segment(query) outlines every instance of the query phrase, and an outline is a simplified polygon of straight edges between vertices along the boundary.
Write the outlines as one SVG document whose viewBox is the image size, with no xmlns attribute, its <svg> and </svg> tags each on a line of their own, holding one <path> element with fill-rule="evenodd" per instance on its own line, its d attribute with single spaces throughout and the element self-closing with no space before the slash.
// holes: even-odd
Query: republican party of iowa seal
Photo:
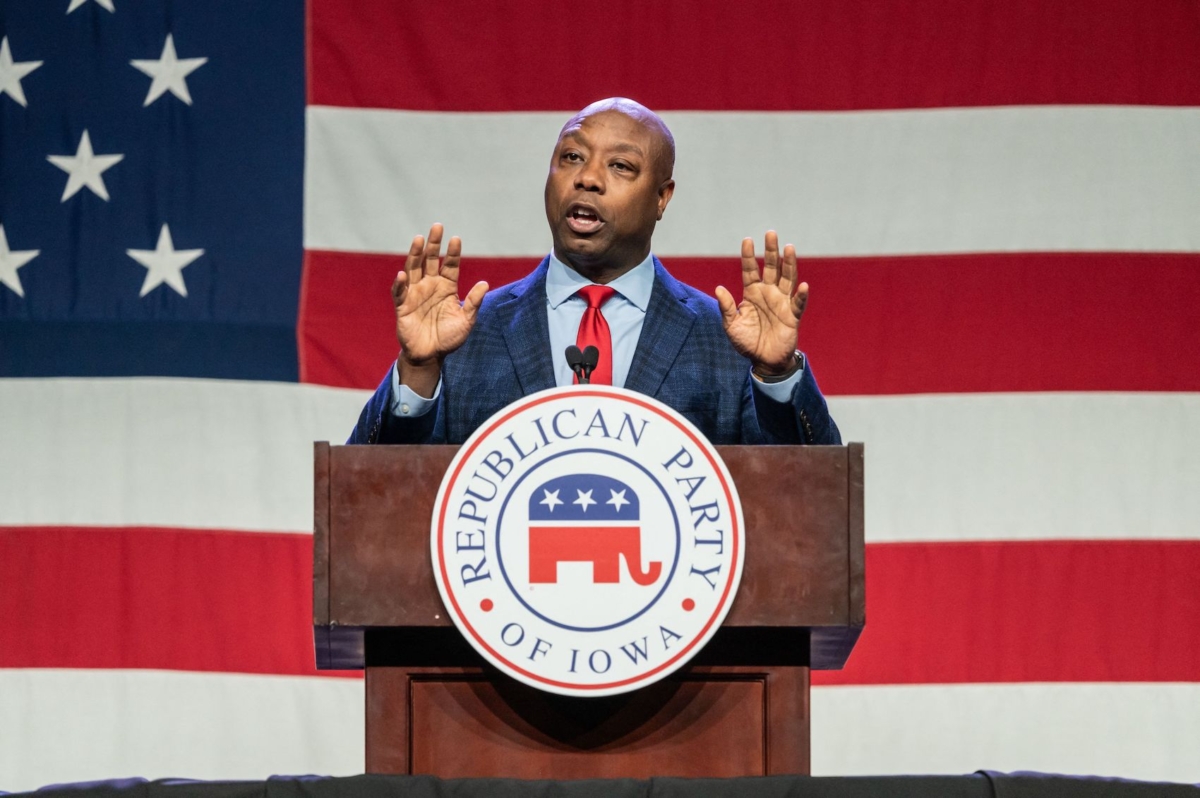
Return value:
<svg viewBox="0 0 1200 798">
<path fill-rule="evenodd" d="M 547 390 L 521 399 L 488 420 L 461 448 L 444 477 L 433 511 L 431 542 L 436 581 L 447 610 L 468 642 L 499 670 L 535 688 L 573 696 L 604 696 L 633 690 L 659 680 L 684 665 L 714 634 L 733 602 L 742 572 L 745 543 L 743 515 L 735 487 L 715 448 L 680 414 L 649 397 L 601 385 Z"/>
</svg>

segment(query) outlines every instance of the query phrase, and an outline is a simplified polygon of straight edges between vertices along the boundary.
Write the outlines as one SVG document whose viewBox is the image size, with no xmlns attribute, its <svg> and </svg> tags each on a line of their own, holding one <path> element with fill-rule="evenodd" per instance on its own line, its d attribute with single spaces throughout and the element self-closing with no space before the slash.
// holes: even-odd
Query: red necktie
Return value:
<svg viewBox="0 0 1200 798">
<path fill-rule="evenodd" d="M 578 332 L 576 345 L 583 351 L 588 346 L 595 346 L 599 351 L 599 361 L 592 373 L 589 381 L 593 384 L 612 385 L 613 372 L 612 367 L 612 345 L 610 328 L 600 309 L 603 304 L 617 292 L 609 286 L 589 285 L 578 290 L 577 294 L 587 302 L 587 308 L 584 312 Z"/>
</svg>

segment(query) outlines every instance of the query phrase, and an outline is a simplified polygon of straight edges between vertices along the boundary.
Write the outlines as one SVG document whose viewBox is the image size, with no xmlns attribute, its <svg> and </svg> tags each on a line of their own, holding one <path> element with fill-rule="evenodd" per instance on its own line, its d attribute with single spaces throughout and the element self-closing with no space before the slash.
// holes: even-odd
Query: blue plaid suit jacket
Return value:
<svg viewBox="0 0 1200 798">
<path fill-rule="evenodd" d="M 788 403 L 775 402 L 754 391 L 749 362 L 733 349 L 726 336 L 716 300 L 674 279 L 655 257 L 655 278 L 645 320 L 624 387 L 656 398 L 689 418 L 714 444 L 841 444 L 840 435 L 808 364 Z M 401 418 L 391 414 L 392 392 L 390 371 L 363 410 L 348 443 L 462 443 L 495 412 L 523 396 L 555 386 L 553 359 L 564 355 L 550 351 L 545 288 L 548 257 L 528 277 L 487 293 L 475 325 L 463 346 L 447 357 L 443 365 L 441 391 L 434 410 L 419 418 Z"/>
</svg>

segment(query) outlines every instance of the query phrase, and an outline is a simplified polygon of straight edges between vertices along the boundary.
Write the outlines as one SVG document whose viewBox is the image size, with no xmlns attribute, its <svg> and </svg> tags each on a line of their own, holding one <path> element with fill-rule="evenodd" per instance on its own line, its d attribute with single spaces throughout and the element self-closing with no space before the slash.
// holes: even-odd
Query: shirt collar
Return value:
<svg viewBox="0 0 1200 798">
<path fill-rule="evenodd" d="M 641 263 L 608 284 L 629 302 L 645 313 L 648 307 L 654 280 L 653 256 L 649 255 Z M 575 294 L 582 287 L 593 283 L 562 262 L 551 252 L 546 281 L 546 292 L 550 307 L 554 309 Z"/>
</svg>

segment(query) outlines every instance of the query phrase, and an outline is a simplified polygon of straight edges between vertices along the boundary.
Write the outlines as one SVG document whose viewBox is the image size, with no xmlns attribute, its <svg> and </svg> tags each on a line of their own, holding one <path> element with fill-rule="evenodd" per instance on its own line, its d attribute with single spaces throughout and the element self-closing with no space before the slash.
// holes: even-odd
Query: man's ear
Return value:
<svg viewBox="0 0 1200 798">
<path fill-rule="evenodd" d="M 676 182 L 672 179 L 668 179 L 661 184 L 658 191 L 657 219 L 661 220 L 664 212 L 673 195 Z"/>
</svg>

